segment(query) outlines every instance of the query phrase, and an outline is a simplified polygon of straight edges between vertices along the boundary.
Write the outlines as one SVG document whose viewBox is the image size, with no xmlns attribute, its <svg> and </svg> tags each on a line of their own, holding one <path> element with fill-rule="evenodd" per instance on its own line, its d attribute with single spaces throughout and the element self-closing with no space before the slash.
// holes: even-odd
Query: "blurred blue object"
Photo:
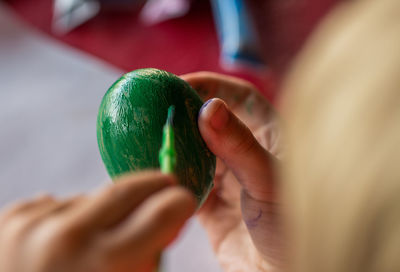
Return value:
<svg viewBox="0 0 400 272">
<path fill-rule="evenodd" d="M 255 27 L 253 19 L 248 9 L 244 0 L 211 0 L 214 15 L 220 42 L 221 44 L 221 65 L 228 70 L 235 70 L 244 66 L 252 68 L 264 68 L 265 64 L 261 55 L 260 44 Z"/>
<path fill-rule="evenodd" d="M 260 44 L 255 26 L 254 19 L 249 10 L 245 0 L 211 0 L 211 4 L 214 16 L 221 47 L 220 62 L 221 66 L 228 70 L 236 70 L 252 68 L 260 70 L 266 67 L 264 60 L 261 53 Z M 53 29 L 54 33 L 61 35 L 67 33 L 97 15 L 101 8 L 110 9 L 118 11 L 126 11 L 142 9 L 139 17 L 142 23 L 149 25 L 155 24 L 187 14 L 191 6 L 192 0 L 54 0 Z"/>
</svg>

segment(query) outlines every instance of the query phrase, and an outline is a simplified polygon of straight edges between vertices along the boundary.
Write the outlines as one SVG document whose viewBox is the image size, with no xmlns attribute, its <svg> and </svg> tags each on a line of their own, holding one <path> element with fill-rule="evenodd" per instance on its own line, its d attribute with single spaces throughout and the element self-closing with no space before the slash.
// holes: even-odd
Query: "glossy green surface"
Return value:
<svg viewBox="0 0 400 272">
<path fill-rule="evenodd" d="M 128 73 L 123 76 L 112 85 L 105 95 L 100 106 L 97 123 L 97 134 L 100 153 L 109 174 L 113 178 L 128 172 L 146 169 L 156 169 L 160 167 L 158 157 L 162 142 L 163 127 L 165 122 L 169 106 L 175 104 L 175 113 L 173 124 L 175 139 L 176 158 L 177 162 L 175 172 L 181 184 L 194 192 L 200 204 L 205 199 L 212 187 L 212 182 L 215 172 L 216 159 L 206 146 L 200 135 L 197 125 L 197 118 L 202 102 L 196 92 L 184 81 L 170 73 L 155 69 L 142 69 Z"/>
</svg>

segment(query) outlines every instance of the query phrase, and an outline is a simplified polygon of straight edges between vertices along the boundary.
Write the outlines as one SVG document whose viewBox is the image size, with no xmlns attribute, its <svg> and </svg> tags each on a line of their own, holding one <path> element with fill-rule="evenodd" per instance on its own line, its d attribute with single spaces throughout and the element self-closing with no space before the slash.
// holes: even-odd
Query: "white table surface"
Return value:
<svg viewBox="0 0 400 272">
<path fill-rule="evenodd" d="M 44 192 L 62 196 L 85 192 L 110 183 L 97 148 L 96 133 L 96 115 L 102 97 L 107 89 L 123 72 L 93 57 L 53 40 L 20 22 L 4 5 L 0 3 L 0 206 Z M 206 235 L 196 220 L 192 218 L 179 238 L 168 250 L 165 255 L 165 272 L 189 272 L 221 271 L 211 251 Z"/>
</svg>

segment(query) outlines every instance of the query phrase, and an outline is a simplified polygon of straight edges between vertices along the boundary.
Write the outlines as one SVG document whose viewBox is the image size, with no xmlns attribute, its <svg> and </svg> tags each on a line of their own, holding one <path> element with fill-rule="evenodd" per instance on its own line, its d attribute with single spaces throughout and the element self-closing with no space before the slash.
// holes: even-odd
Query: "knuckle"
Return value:
<svg viewBox="0 0 400 272">
<path fill-rule="evenodd" d="M 34 235 L 39 243 L 45 248 L 49 249 L 56 248 L 64 252 L 68 252 L 74 250 L 77 237 L 76 235 L 72 235 L 71 228 L 65 225 L 62 220 L 50 220 L 42 224 L 37 230 Z"/>
<path fill-rule="evenodd" d="M 212 77 L 216 75 L 217 74 L 212 72 L 206 71 L 200 71 L 192 74 L 200 78 L 208 78 Z"/>
<path fill-rule="evenodd" d="M 43 270 L 50 271 L 55 271 L 54 268 L 67 261 L 70 262 L 77 262 L 76 258 L 82 259 L 82 256 L 76 256 L 76 251 L 80 250 L 79 245 L 84 244 L 84 241 L 79 240 L 75 237 L 71 236 L 67 229 L 64 225 L 64 221 L 59 219 L 50 219 L 37 226 L 27 237 L 26 245 L 33 259 L 34 258 L 39 258 L 43 267 Z"/>
<path fill-rule="evenodd" d="M 56 199 L 53 196 L 47 193 L 43 193 L 39 195 L 33 200 L 35 201 L 39 201 L 37 202 L 44 201 L 53 201 Z"/>
<path fill-rule="evenodd" d="M 96 197 L 100 199 L 108 199 L 114 196 L 119 193 L 119 188 L 120 186 L 116 185 L 118 186 L 109 186 L 105 188 L 104 188 L 98 193 Z"/>
<path fill-rule="evenodd" d="M 126 186 L 122 183 L 119 183 L 114 186 L 109 186 L 102 189 L 90 200 L 94 202 L 95 203 L 103 203 L 108 201 L 111 199 L 117 198 L 123 195 Z"/>
<path fill-rule="evenodd" d="M 9 218 L 3 223 L 0 236 L 3 237 L 7 237 L 7 239 L 17 239 L 24 231 L 29 222 L 29 220 L 25 217 L 20 215 L 16 215 Z"/>
</svg>

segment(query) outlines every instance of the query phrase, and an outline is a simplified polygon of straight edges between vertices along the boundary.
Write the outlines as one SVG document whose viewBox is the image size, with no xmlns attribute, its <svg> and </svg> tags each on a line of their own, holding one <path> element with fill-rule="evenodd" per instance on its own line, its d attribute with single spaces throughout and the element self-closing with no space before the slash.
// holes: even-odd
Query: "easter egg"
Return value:
<svg viewBox="0 0 400 272">
<path fill-rule="evenodd" d="M 114 179 L 119 176 L 128 173 L 148 169 L 156 169 L 160 167 L 158 157 L 162 142 L 163 127 L 166 121 L 169 106 L 175 105 L 175 114 L 173 120 L 173 128 L 175 136 L 176 166 L 174 171 L 181 185 L 191 190 L 197 198 L 199 205 L 205 200 L 213 185 L 216 163 L 216 158 L 207 147 L 200 134 L 197 123 L 198 114 L 203 102 L 190 85 L 178 77 L 165 71 L 150 68 L 132 71 L 124 75 L 113 84 L 106 93 L 102 100 L 99 110 L 97 122 L 97 132 L 98 144 L 101 156 L 109 175 Z"/>
</svg>

